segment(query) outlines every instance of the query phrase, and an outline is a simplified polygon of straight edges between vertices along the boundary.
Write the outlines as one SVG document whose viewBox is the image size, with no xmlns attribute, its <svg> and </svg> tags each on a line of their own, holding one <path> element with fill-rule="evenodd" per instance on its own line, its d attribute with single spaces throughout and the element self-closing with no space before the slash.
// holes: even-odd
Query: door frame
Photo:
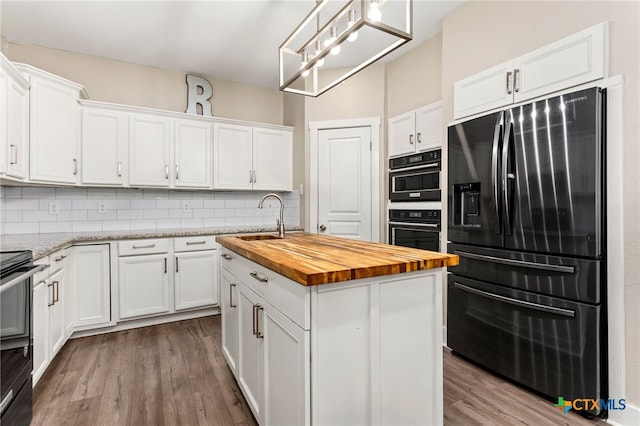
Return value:
<svg viewBox="0 0 640 426">
<path fill-rule="evenodd" d="M 305 222 L 305 232 L 317 232 L 318 220 L 318 178 L 319 168 L 318 164 L 319 132 L 323 130 L 362 127 L 369 127 L 371 132 L 371 238 L 373 242 L 380 242 L 380 139 L 380 131 L 381 119 L 377 117 L 355 119 L 335 120 L 309 122 L 309 154 L 307 158 L 308 162 L 309 202 L 308 218 Z"/>
</svg>

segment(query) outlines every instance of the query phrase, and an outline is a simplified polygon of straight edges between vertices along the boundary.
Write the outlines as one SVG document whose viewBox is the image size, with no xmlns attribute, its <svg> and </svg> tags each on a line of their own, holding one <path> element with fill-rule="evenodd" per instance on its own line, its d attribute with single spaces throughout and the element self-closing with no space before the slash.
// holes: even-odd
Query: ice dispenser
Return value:
<svg viewBox="0 0 640 426">
<path fill-rule="evenodd" d="M 454 204 L 453 220 L 455 225 L 460 226 L 480 227 L 481 223 L 480 198 L 481 194 L 480 187 L 480 182 L 472 182 L 474 183 L 454 184 L 453 188 Z"/>
</svg>

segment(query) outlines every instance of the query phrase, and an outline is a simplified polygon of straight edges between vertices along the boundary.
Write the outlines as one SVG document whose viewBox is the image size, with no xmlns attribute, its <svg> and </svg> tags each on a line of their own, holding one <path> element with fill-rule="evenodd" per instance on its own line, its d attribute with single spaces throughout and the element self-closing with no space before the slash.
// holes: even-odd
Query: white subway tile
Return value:
<svg viewBox="0 0 640 426">
<path fill-rule="evenodd" d="M 131 200 L 130 204 L 130 208 L 133 209 L 156 209 L 157 207 L 157 201 L 155 200 Z"/>
<path fill-rule="evenodd" d="M 49 207 L 49 203 L 54 202 L 58 203 L 59 205 L 59 209 L 60 211 L 67 210 L 71 210 L 72 208 L 72 201 L 70 200 L 58 199 L 53 200 L 45 199 L 41 199 L 39 205 L 40 203 L 39 209 L 42 210 L 48 211 Z"/>
<path fill-rule="evenodd" d="M 41 199 L 43 198 L 48 199 L 52 199 L 56 197 L 56 193 L 55 188 L 50 188 L 28 187 L 24 187 L 22 190 L 22 199 Z"/>
<path fill-rule="evenodd" d="M 131 201 L 129 200 L 123 200 L 117 199 L 119 200 L 106 200 L 104 201 L 108 210 L 127 210 L 131 208 Z"/>
<path fill-rule="evenodd" d="M 118 210 L 117 213 L 117 219 L 120 220 L 128 220 L 143 219 L 144 215 L 143 214 L 143 210 Z"/>
<path fill-rule="evenodd" d="M 246 217 L 244 218 L 244 222 L 246 226 L 256 226 L 263 225 L 264 221 L 262 217 L 259 217 L 256 216 L 252 217 Z"/>
<path fill-rule="evenodd" d="M 224 218 L 218 218 L 206 217 L 208 218 L 203 218 L 203 226 L 206 227 L 219 227 L 224 226 Z"/>
<path fill-rule="evenodd" d="M 3 222 L 22 222 L 22 211 L 0 211 L 0 221 Z"/>
<path fill-rule="evenodd" d="M 192 210 L 194 219 L 195 218 L 199 218 L 214 217 L 214 209 L 203 209 L 197 208 L 199 209 L 194 209 Z"/>
<path fill-rule="evenodd" d="M 238 217 L 229 217 L 225 218 L 225 226 L 244 226 L 244 218 Z"/>
<path fill-rule="evenodd" d="M 87 217 L 89 221 L 109 221 L 116 220 L 117 218 L 117 212 L 114 210 L 108 211 L 105 213 L 100 213 L 97 211 L 91 211 L 91 210 L 87 212 L 88 216 Z"/>
<path fill-rule="evenodd" d="M 168 211 L 169 216 L 167 217 L 176 219 L 191 218 L 193 217 L 192 211 L 184 212 L 182 210 L 178 209 L 171 209 L 169 210 Z"/>
<path fill-rule="evenodd" d="M 257 208 L 257 207 L 259 203 L 259 199 L 246 199 L 248 200 L 244 200 L 244 207 L 247 208 Z"/>
<path fill-rule="evenodd" d="M 161 209 L 177 209 L 181 208 L 181 204 L 180 200 L 175 200 L 171 199 L 173 200 L 158 200 L 156 201 L 157 205 L 157 208 Z"/>
<path fill-rule="evenodd" d="M 203 200 L 194 199 L 192 200 L 183 200 L 189 202 L 191 210 L 192 209 L 198 209 L 203 208 Z"/>
<path fill-rule="evenodd" d="M 171 199 L 175 199 L 179 200 L 184 199 L 192 199 L 193 197 L 192 193 L 187 191 L 170 191 L 172 190 L 168 191 L 168 198 Z"/>
<path fill-rule="evenodd" d="M 154 189 L 144 189 L 143 192 L 144 193 L 143 198 L 146 199 L 168 199 L 168 190 Z"/>
<path fill-rule="evenodd" d="M 144 218 L 147 219 L 166 219 L 169 217 L 168 214 L 168 210 L 164 209 L 147 209 L 149 210 L 144 210 Z"/>
<path fill-rule="evenodd" d="M 128 189 L 118 188 L 116 191 L 116 198 L 119 199 L 124 199 L 128 200 L 141 199 L 143 198 L 144 194 L 143 190 L 135 189 Z"/>
<path fill-rule="evenodd" d="M 72 232 L 73 228 L 73 222 L 46 222 L 40 224 L 40 233 L 49 233 L 68 232 Z"/>
<path fill-rule="evenodd" d="M 246 217 L 251 217 L 256 216 L 255 213 L 255 209 L 247 208 L 238 208 L 236 209 L 235 210 L 235 216 Z"/>
<path fill-rule="evenodd" d="M 1 198 L 22 198 L 22 188 L 20 187 L 3 187 L 1 188 L 0 189 L 0 194 Z"/>
<path fill-rule="evenodd" d="M 228 199 L 230 200 L 225 200 L 225 208 L 231 209 L 240 208 L 244 208 L 245 206 L 245 201 L 241 199 Z"/>
<path fill-rule="evenodd" d="M 73 232 L 97 232 L 102 231 L 102 221 L 79 221 L 77 222 L 73 222 L 72 229 Z"/>
<path fill-rule="evenodd" d="M 57 216 L 57 221 L 83 221 L 87 220 L 87 210 L 68 210 L 66 211 L 61 211 Z"/>
<path fill-rule="evenodd" d="M 180 219 L 160 219 L 158 220 L 157 221 L 157 229 L 180 229 Z"/>
<path fill-rule="evenodd" d="M 98 202 L 97 200 L 90 200 L 86 199 L 84 200 L 73 200 L 72 203 L 72 209 L 75 210 L 97 210 Z"/>
<path fill-rule="evenodd" d="M 202 228 L 203 226 L 203 219 L 201 218 L 191 218 L 189 219 L 181 219 L 181 228 Z"/>
<path fill-rule="evenodd" d="M 225 204 L 225 200 L 204 200 L 203 205 L 204 208 L 211 209 L 219 209 L 224 208 Z"/>
<path fill-rule="evenodd" d="M 40 210 L 40 201 L 37 199 L 27 199 L 7 198 L 9 199 L 4 199 L 2 208 L 6 211 L 27 210 Z"/>
<path fill-rule="evenodd" d="M 32 234 L 41 232 L 39 228 L 40 224 L 36 222 L 27 223 L 23 222 L 24 223 L 9 223 L 3 224 L 2 234 Z"/>
<path fill-rule="evenodd" d="M 87 188 L 56 188 L 56 198 L 67 199 L 87 199 Z"/>
<path fill-rule="evenodd" d="M 87 199 L 108 200 L 112 200 L 117 198 L 117 189 L 113 188 L 88 188 Z"/>
<path fill-rule="evenodd" d="M 103 221 L 103 231 L 112 231 L 129 230 L 131 229 L 131 225 L 130 221 L 125 220 L 119 221 L 115 220 L 117 221 Z"/>
<path fill-rule="evenodd" d="M 51 215 L 46 211 L 23 211 L 23 222 L 51 222 L 56 221 L 56 215 Z"/>
<path fill-rule="evenodd" d="M 218 217 L 234 217 L 235 213 L 234 209 L 215 209 L 215 216 Z"/>
<path fill-rule="evenodd" d="M 212 191 L 194 191 L 192 194 L 194 199 L 210 200 L 214 199 L 214 194 L 216 194 Z"/>
<path fill-rule="evenodd" d="M 131 220 L 131 230 L 153 230 L 157 229 L 157 224 L 155 220 Z"/>
</svg>

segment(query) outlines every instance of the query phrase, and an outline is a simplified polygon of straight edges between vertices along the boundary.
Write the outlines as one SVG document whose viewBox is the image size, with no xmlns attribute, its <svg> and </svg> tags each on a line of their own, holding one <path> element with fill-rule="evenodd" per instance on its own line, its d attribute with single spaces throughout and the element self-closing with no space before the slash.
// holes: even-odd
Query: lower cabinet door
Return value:
<svg viewBox="0 0 640 426">
<path fill-rule="evenodd" d="M 218 288 L 217 284 L 218 270 L 218 259 L 219 255 L 217 250 L 208 250 L 204 251 L 176 253 L 175 258 L 175 309 L 179 310 L 195 308 L 213 305 L 218 303 Z"/>
<path fill-rule="evenodd" d="M 110 282 L 110 262 L 109 243 L 96 245 L 78 246 L 74 248 L 73 270 L 74 272 L 72 281 L 74 302 L 73 317 L 75 327 L 86 327 L 97 326 L 111 323 Z"/>
<path fill-rule="evenodd" d="M 35 385 L 46 369 L 50 360 L 48 336 L 49 337 L 49 305 L 51 298 L 51 293 L 48 280 L 42 280 L 34 283 L 32 307 L 33 311 L 33 384 Z"/>
<path fill-rule="evenodd" d="M 66 270 L 64 268 L 51 275 L 48 285 L 48 290 L 52 293 L 48 296 L 52 299 L 48 302 L 49 308 L 49 336 L 50 356 L 52 360 L 64 344 L 66 340 L 66 329 L 64 303 L 65 299 L 62 297 L 60 289 L 64 289 Z"/>
<path fill-rule="evenodd" d="M 168 276 L 169 268 L 167 254 L 150 255 L 125 257 L 119 257 L 119 315 L 120 319 L 134 318 L 135 317 L 169 312 L 170 308 L 169 299 L 169 280 Z"/>
<path fill-rule="evenodd" d="M 238 357 L 239 331 L 238 327 L 239 323 L 238 316 L 238 280 L 226 271 L 222 271 L 222 286 L 221 290 L 222 298 L 221 303 L 222 325 L 222 350 L 229 366 L 236 378 L 238 374 Z"/>
<path fill-rule="evenodd" d="M 264 330 L 264 399 L 263 420 L 262 425 L 307 425 L 311 423 L 310 414 L 310 331 L 305 331 L 275 308 L 267 304 L 262 316 L 259 318 L 260 330 Z"/>
<path fill-rule="evenodd" d="M 264 309 L 264 301 L 244 284 L 240 284 L 238 293 L 239 327 L 239 355 L 238 382 L 248 404 L 259 424 L 264 424 L 262 418 L 263 396 L 263 371 L 264 367 L 263 342 L 264 338 L 257 332 L 262 325 L 258 322 L 262 315 L 261 309 Z"/>
</svg>

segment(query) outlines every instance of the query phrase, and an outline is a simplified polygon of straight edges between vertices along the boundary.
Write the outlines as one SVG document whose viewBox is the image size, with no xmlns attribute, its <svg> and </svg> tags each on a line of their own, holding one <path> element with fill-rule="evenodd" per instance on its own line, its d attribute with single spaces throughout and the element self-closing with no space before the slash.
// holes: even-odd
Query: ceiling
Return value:
<svg viewBox="0 0 640 426">
<path fill-rule="evenodd" d="M 2 0 L 0 6 L 2 35 L 5 39 L 171 70 L 208 76 L 218 79 L 271 88 L 278 88 L 278 48 L 285 39 L 314 7 L 316 0 L 271 0 L 133 1 L 118 0 L 104 1 L 21 1 Z M 391 60 L 407 52 L 441 31 L 441 19 L 464 1 L 447 1 L 413 0 L 414 21 L 414 39 L 384 59 Z"/>
</svg>

